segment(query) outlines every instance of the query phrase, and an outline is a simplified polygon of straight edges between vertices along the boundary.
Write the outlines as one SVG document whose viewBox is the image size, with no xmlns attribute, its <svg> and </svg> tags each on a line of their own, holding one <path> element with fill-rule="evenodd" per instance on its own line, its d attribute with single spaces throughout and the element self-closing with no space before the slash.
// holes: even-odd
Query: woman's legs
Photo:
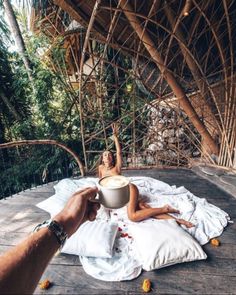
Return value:
<svg viewBox="0 0 236 295">
<path fill-rule="evenodd" d="M 159 214 L 155 216 L 152 216 L 157 219 L 175 219 L 177 223 L 181 225 L 181 224 L 186 226 L 188 228 L 194 227 L 194 224 L 190 222 L 183 219 L 176 218 L 168 214 Z M 138 205 L 140 210 L 147 209 L 147 208 L 151 208 L 148 204 L 143 202 L 139 202 Z M 167 208 L 168 213 L 179 213 L 179 210 L 177 210 L 168 205 L 165 205 L 164 208 Z"/>
<path fill-rule="evenodd" d="M 179 211 L 167 205 L 163 207 L 159 208 L 144 207 L 142 208 L 139 207 L 139 193 L 138 189 L 135 185 L 131 183 L 130 186 L 130 199 L 127 208 L 128 217 L 131 221 L 136 222 L 144 220 L 148 218 L 153 217 L 157 215 L 169 213 L 179 213 Z"/>
</svg>

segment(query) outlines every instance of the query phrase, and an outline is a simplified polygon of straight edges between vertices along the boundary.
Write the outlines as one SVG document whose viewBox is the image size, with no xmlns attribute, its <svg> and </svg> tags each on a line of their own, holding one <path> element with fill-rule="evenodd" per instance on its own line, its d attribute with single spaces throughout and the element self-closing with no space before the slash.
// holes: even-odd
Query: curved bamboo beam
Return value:
<svg viewBox="0 0 236 295">
<path fill-rule="evenodd" d="M 225 79 L 225 86 L 227 90 L 227 74 L 226 67 L 227 63 L 224 54 L 224 47 L 221 43 L 214 25 L 213 24 L 207 16 L 205 12 L 203 10 L 198 4 L 195 0 L 193 0 L 193 2 L 195 6 L 199 11 L 205 20 L 208 25 L 215 40 L 219 53 L 222 63 L 222 69 L 224 73 Z"/>
<path fill-rule="evenodd" d="M 202 16 L 199 10 L 195 12 L 197 13 L 196 14 L 192 22 L 192 24 L 189 30 L 189 39 L 187 40 L 187 44 L 186 45 L 188 49 L 190 45 L 193 44 L 194 38 L 193 38 L 199 24 L 200 20 L 202 17 Z M 199 64 L 198 68 L 206 84 L 217 109 L 220 120 L 221 125 L 223 125 L 223 120 L 221 116 L 220 109 L 216 98 L 214 94 L 211 89 L 211 85 L 209 84 L 205 75 L 207 63 L 208 62 L 202 62 L 202 64 L 206 64 L 203 70 L 200 69 L 200 64 Z M 213 1 L 211 0 L 212 1 L 207 1 L 204 3 L 203 4 L 202 9 L 204 12 L 207 8 Z M 208 54 L 209 56 L 210 52 L 211 47 L 215 44 L 211 45 L 209 43 L 209 48 L 206 54 L 207 56 L 205 59 L 206 61 L 208 60 Z M 201 33 L 198 33 L 198 35 L 206 33 L 205 32 L 203 29 Z M 211 40 L 211 44 L 213 41 L 213 37 Z"/>
<path fill-rule="evenodd" d="M 184 35 L 179 25 L 180 23 L 180 18 L 178 18 L 176 24 L 175 21 L 174 12 L 173 12 L 171 7 L 169 6 L 167 2 L 164 8 L 164 10 L 168 20 L 171 25 L 173 32 L 178 38 L 182 42 L 179 42 L 180 49 L 185 60 L 190 70 L 200 92 L 200 95 L 202 100 L 206 106 L 210 116 L 214 123 L 214 127 L 217 131 L 217 134 L 220 128 L 218 123 L 212 111 L 210 106 L 205 97 L 207 95 L 208 91 L 208 87 L 203 76 L 201 74 L 196 63 L 196 59 L 195 59 L 190 55 L 189 55 L 187 50 L 185 50 L 185 46 L 186 46 L 187 46 L 184 36 Z M 173 35 L 172 34 L 171 39 L 173 39 Z M 186 44 L 185 45 L 184 47 L 182 44 Z"/>
<path fill-rule="evenodd" d="M 151 18 L 153 13 L 155 13 L 158 9 L 160 5 L 160 0 L 158 0 L 158 3 L 157 0 L 154 0 L 149 11 L 147 18 L 144 23 L 143 26 L 143 30 L 142 35 L 145 32 L 148 22 L 148 18 L 149 19 Z M 139 43 L 137 49 L 137 54 L 135 64 L 136 66 L 138 63 L 139 53 L 141 50 L 142 40 L 141 42 L 142 38 L 140 38 Z M 135 65 L 135 69 L 136 71 L 136 67 Z"/>
<path fill-rule="evenodd" d="M 63 10 L 70 14 L 73 18 L 82 24 L 82 16 L 80 16 L 79 12 L 76 11 L 76 8 L 74 4 L 69 0 L 64 1 L 58 0 L 52 0 L 55 4 L 60 6 Z M 128 47 L 125 47 L 124 44 L 125 44 L 127 40 L 122 44 L 116 42 L 113 37 L 111 42 L 109 44 L 110 46 L 115 49 L 123 51 L 126 55 L 127 53 L 134 54 L 138 54 L 143 57 L 147 57 L 147 55 L 139 53 L 141 52 Z M 149 22 L 153 23 L 153 24 L 158 26 L 165 31 L 170 35 L 179 42 L 181 42 L 176 35 L 172 33 L 169 29 L 154 20 L 143 15 L 142 14 L 131 11 L 130 10 L 130 14 L 133 14 L 137 16 L 137 17 Z M 96 35 L 97 33 L 97 38 L 92 38 L 90 34 L 89 39 L 92 40 L 99 40 L 99 42 L 106 44 L 107 41 L 104 33 L 105 29 L 103 27 L 103 35 L 101 36 L 99 32 L 100 31 L 95 31 Z M 101 11 L 102 9 L 117 12 L 123 12 L 121 8 L 119 8 L 119 2 L 117 6 L 117 7 L 106 6 L 102 5 L 98 6 Z M 192 55 L 191 51 L 186 46 L 184 43 L 182 45 L 188 53 L 190 55 Z M 84 21 L 83 22 L 83 23 L 86 28 L 89 24 Z M 95 29 L 96 30 L 96 25 L 93 25 L 93 33 Z M 128 37 L 131 39 L 134 33 L 134 32 Z M 149 59 L 154 61 L 155 62 L 152 58 Z M 64 34 L 68 34 L 70 33 L 66 33 Z M 80 13 L 82 13 L 81 10 Z M 194 56 L 191 57 L 194 58 Z"/>
<path fill-rule="evenodd" d="M 191 58 L 195 60 L 196 65 L 199 71 L 204 79 L 210 93 L 213 99 L 217 109 L 222 127 L 218 123 L 218 127 L 222 133 L 221 127 L 222 129 L 223 127 L 223 119 L 220 112 L 218 103 L 209 83 L 208 82 L 203 72 L 202 68 L 189 49 L 189 42 L 187 45 L 180 40 L 177 35 L 160 23 L 141 14 L 133 11 L 129 11 L 129 14 L 137 17 L 144 20 L 148 20 L 151 23 L 159 27 L 165 31 L 181 45 Z M 118 48 L 124 52 L 132 54 L 137 54 L 137 51 L 134 50 L 123 46 L 112 43 L 110 43 L 110 46 L 116 49 L 118 45 L 120 47 Z M 117 8 L 104 6 L 100 6 L 101 9 L 109 10 L 113 10 L 114 11 L 118 10 L 122 11 L 121 9 Z M 150 60 L 154 62 L 155 64 L 155 61 L 151 55 L 149 60 Z M 147 55 L 141 55 L 146 58 L 147 58 Z M 196 24 L 193 31 L 196 29 L 197 25 Z M 200 15 L 200 19 L 202 17 L 201 13 Z M 134 34 L 134 32 L 130 35 L 130 36 Z"/>
<path fill-rule="evenodd" d="M 225 162 L 227 157 L 227 160 L 231 163 L 229 164 L 232 165 L 232 161 L 230 149 L 230 143 L 229 145 L 231 135 L 228 131 L 229 127 L 228 125 L 228 121 L 230 117 L 229 115 L 231 111 L 229 107 L 230 97 L 228 91 L 228 76 L 227 69 L 228 63 L 225 56 L 224 51 L 225 47 L 218 36 L 217 32 L 217 28 L 213 23 L 207 16 L 206 14 L 200 7 L 196 2 L 197 1 L 193 0 L 194 3 L 196 7 L 204 18 L 206 22 L 211 30 L 212 35 L 214 39 L 218 49 L 222 64 L 222 69 L 224 73 L 225 93 L 225 102 L 224 100 L 225 108 L 225 113 L 223 119 L 221 115 L 221 120 L 223 121 L 222 126 L 223 130 L 222 131 L 222 142 L 219 155 L 219 161 L 221 161 Z M 227 26 L 229 25 L 228 23 L 227 14 L 226 9 L 227 11 L 227 6 L 225 2 L 224 1 L 224 6 L 226 18 Z M 231 43 L 231 40 L 229 40 L 229 43 Z M 223 158 L 222 160 L 222 156 L 223 154 Z M 230 35 L 230 30 L 229 33 Z M 232 54 L 231 57 L 232 59 Z"/>
<path fill-rule="evenodd" d="M 88 27 L 89 19 L 88 21 L 88 16 L 81 10 L 80 9 L 79 4 L 77 5 L 73 3 L 76 1 L 66 0 L 53 0 L 53 3 L 58 6 L 64 11 L 68 13 L 72 18 L 73 19 L 79 22 L 84 28 Z M 101 40 L 104 40 L 105 39 L 104 34 L 104 28 L 102 27 L 97 23 L 93 25 L 93 28 L 96 30 L 97 34 Z"/>
<path fill-rule="evenodd" d="M 63 149 L 69 153 L 76 161 L 80 169 L 81 175 L 84 176 L 85 174 L 84 166 L 83 165 L 78 155 L 65 145 L 54 140 L 20 140 L 22 141 L 17 141 L 0 144 L 0 149 L 16 147 L 16 146 L 29 145 L 55 145 Z"/>
<path fill-rule="evenodd" d="M 132 13 L 133 11 L 132 7 L 128 4 L 126 0 L 121 0 L 120 4 L 130 24 L 139 37 L 142 41 L 145 47 L 154 60 L 173 92 L 179 100 L 181 106 L 188 116 L 199 133 L 205 141 L 209 148 L 214 155 L 219 153 L 218 147 L 211 136 L 206 128 L 199 118 L 196 112 L 191 104 L 188 99 L 185 93 L 181 87 L 177 82 L 174 76 L 170 70 L 164 66 L 164 62 L 160 54 L 156 49 L 155 45 L 149 36 L 147 32 L 142 34 L 143 30 L 137 17 Z"/>
</svg>

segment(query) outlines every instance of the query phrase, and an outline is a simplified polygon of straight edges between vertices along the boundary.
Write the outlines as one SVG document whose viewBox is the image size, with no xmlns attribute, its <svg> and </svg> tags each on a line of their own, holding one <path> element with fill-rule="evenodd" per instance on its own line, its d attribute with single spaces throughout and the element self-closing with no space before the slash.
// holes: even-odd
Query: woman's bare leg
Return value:
<svg viewBox="0 0 236 295">
<path fill-rule="evenodd" d="M 179 211 L 169 206 L 165 206 L 160 208 L 150 208 L 152 207 L 145 208 L 145 207 L 141 209 L 139 207 L 139 202 L 138 197 L 139 199 L 139 193 L 138 189 L 135 185 L 131 183 L 130 186 L 130 198 L 129 202 L 127 206 L 127 211 L 128 217 L 131 221 L 136 222 L 138 222 L 149 218 L 160 214 L 173 213 L 179 213 Z"/>
<path fill-rule="evenodd" d="M 181 224 L 187 226 L 185 227 L 190 228 L 196 226 L 192 223 L 183 219 L 176 218 L 168 214 L 159 214 L 155 216 L 154 217 L 154 218 L 159 219 L 175 219 L 177 223 L 181 225 Z M 138 205 L 140 210 L 144 209 L 151 208 L 148 204 L 140 201 Z M 179 210 L 177 210 L 168 205 L 163 206 L 166 208 L 167 208 L 169 213 L 179 213 Z"/>
</svg>

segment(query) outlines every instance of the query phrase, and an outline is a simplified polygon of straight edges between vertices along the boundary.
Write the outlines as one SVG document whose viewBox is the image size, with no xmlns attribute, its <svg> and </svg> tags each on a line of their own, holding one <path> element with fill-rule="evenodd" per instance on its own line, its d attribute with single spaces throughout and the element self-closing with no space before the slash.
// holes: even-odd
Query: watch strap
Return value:
<svg viewBox="0 0 236 295">
<path fill-rule="evenodd" d="M 57 221 L 50 219 L 43 222 L 44 223 L 39 224 L 35 227 L 34 232 L 36 232 L 40 230 L 40 229 L 45 227 L 49 228 L 49 229 L 55 236 L 60 246 L 60 248 L 62 248 L 66 241 L 68 237 L 67 233 L 64 231 L 63 226 L 60 225 Z"/>
</svg>

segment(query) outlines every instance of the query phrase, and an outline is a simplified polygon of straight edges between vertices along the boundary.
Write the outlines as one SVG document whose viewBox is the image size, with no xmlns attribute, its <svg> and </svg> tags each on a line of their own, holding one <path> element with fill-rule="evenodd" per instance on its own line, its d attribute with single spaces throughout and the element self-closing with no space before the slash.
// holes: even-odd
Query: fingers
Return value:
<svg viewBox="0 0 236 295">
<path fill-rule="evenodd" d="M 96 219 L 97 211 L 99 210 L 100 206 L 100 204 L 98 203 L 90 203 L 89 205 L 88 220 L 90 221 L 94 221 Z"/>
<path fill-rule="evenodd" d="M 98 191 L 98 189 L 95 185 L 95 187 L 91 187 L 85 188 L 75 193 L 74 195 L 79 195 L 87 199 L 87 200 L 92 199 L 94 199 Z"/>
<path fill-rule="evenodd" d="M 98 191 L 98 188 L 96 187 L 87 187 L 89 188 L 85 188 L 79 191 L 74 194 L 74 197 L 77 197 L 82 198 L 84 204 L 86 204 L 84 208 L 85 212 L 84 213 L 84 221 L 86 220 L 93 221 L 96 219 L 97 211 L 99 210 L 100 206 L 100 204 L 96 202 L 90 202 L 90 200 L 94 200 Z"/>
<path fill-rule="evenodd" d="M 89 221 L 94 221 L 96 218 L 97 212 L 93 211 L 92 211 L 90 213 L 89 211 L 88 218 Z"/>
<path fill-rule="evenodd" d="M 98 203 L 94 203 L 93 205 L 93 209 L 97 211 L 100 209 L 100 204 Z"/>
<path fill-rule="evenodd" d="M 111 127 L 113 131 L 113 133 L 117 133 L 118 131 L 118 125 L 116 123 L 112 123 L 111 126 Z"/>
</svg>

